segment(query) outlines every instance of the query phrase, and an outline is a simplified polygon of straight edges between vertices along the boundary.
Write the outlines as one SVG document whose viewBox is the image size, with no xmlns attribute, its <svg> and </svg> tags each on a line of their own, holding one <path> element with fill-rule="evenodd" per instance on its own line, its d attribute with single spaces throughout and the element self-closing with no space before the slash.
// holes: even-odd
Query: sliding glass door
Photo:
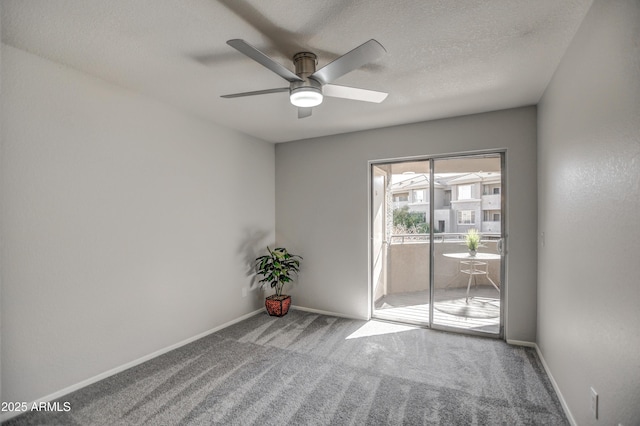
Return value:
<svg viewBox="0 0 640 426">
<path fill-rule="evenodd" d="M 441 329 L 498 336 L 502 334 L 503 289 L 504 203 L 503 153 L 436 158 L 371 164 L 371 201 L 372 314 L 374 318 L 429 326 Z"/>
<path fill-rule="evenodd" d="M 429 231 L 431 227 L 429 216 L 429 188 L 430 161 L 382 163 L 372 166 L 372 222 L 373 226 L 372 235 L 373 316 L 377 318 L 421 325 L 429 325 L 429 306 L 431 294 L 429 282 Z"/>
<path fill-rule="evenodd" d="M 435 206 L 436 219 L 445 223 L 433 235 L 432 245 L 433 257 L 433 308 L 432 327 L 454 329 L 500 335 L 502 305 L 501 301 L 503 225 L 503 190 L 502 155 L 493 155 L 434 159 L 434 176 L 440 185 L 435 191 L 435 198 L 443 200 Z"/>
</svg>

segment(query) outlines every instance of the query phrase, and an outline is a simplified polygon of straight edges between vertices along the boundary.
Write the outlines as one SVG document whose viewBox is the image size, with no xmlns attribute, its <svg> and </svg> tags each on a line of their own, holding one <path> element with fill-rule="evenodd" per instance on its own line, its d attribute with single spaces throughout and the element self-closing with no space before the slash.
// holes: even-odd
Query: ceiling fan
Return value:
<svg viewBox="0 0 640 426">
<path fill-rule="evenodd" d="M 289 87 L 278 88 L 224 95 L 223 98 L 232 98 L 266 94 L 282 92 L 289 92 L 291 103 L 298 108 L 298 118 L 303 118 L 311 116 L 312 108 L 322 103 L 323 96 L 327 96 L 369 102 L 380 103 L 387 97 L 387 93 L 365 89 L 329 84 L 334 80 L 366 64 L 374 61 L 387 52 L 380 43 L 373 39 L 366 42 L 334 60 L 320 69 L 316 70 L 317 56 L 310 52 L 299 52 L 292 57 L 295 68 L 295 73 L 273 60 L 263 53 L 243 40 L 239 39 L 231 39 L 227 44 L 280 76 L 289 82 Z"/>
</svg>

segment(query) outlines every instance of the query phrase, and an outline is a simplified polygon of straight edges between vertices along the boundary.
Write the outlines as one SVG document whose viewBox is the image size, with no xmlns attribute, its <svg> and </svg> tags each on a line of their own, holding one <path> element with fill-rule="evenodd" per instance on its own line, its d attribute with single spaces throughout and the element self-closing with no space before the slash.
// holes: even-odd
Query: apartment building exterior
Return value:
<svg viewBox="0 0 640 426">
<path fill-rule="evenodd" d="M 481 233 L 501 233 L 501 174 L 496 172 L 477 172 L 475 173 L 434 175 L 434 217 L 432 223 L 435 232 L 454 233 L 463 233 L 472 228 L 478 229 Z M 411 212 L 419 212 L 425 214 L 425 221 L 429 222 L 430 203 L 429 196 L 430 182 L 428 173 L 398 175 L 390 185 L 390 190 L 393 210 L 405 207 Z"/>
</svg>

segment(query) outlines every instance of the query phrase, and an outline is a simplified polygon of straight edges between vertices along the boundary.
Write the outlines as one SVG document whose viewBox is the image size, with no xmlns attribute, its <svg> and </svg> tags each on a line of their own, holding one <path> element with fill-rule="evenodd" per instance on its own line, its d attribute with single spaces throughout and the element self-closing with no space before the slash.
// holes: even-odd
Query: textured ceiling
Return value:
<svg viewBox="0 0 640 426">
<path fill-rule="evenodd" d="M 279 142 L 536 104 L 593 0 L 331 0 L 317 1 L 281 0 L 2 0 L 2 42 L 152 97 L 212 121 L 268 141 Z M 241 38 L 292 70 L 291 56 L 298 51 L 311 51 L 319 55 L 319 67 L 374 37 L 388 52 L 378 61 L 337 79 L 334 83 L 388 92 L 389 96 L 381 105 L 327 97 L 311 117 L 300 120 L 286 93 L 223 100 L 219 95 L 288 86 L 284 80 L 225 44 L 231 38 Z"/>
</svg>

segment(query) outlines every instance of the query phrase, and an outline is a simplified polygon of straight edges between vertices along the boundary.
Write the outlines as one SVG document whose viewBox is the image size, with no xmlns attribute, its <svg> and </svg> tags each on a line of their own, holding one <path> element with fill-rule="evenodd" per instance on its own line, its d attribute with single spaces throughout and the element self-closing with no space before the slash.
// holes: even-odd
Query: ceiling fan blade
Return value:
<svg viewBox="0 0 640 426">
<path fill-rule="evenodd" d="M 298 110 L 298 119 L 300 119 L 308 117 L 312 115 L 312 108 L 308 107 L 299 107 Z"/>
<path fill-rule="evenodd" d="M 313 73 L 310 77 L 324 84 L 330 83 L 341 76 L 350 72 L 370 62 L 374 61 L 384 54 L 386 51 L 380 43 L 373 38 L 336 59 L 322 68 Z"/>
<path fill-rule="evenodd" d="M 382 102 L 388 95 L 387 93 L 365 89 L 356 88 L 330 84 L 323 85 L 323 94 L 327 96 L 362 101 L 378 103 Z"/>
<path fill-rule="evenodd" d="M 291 71 L 273 60 L 263 53 L 243 40 L 239 39 L 234 39 L 227 41 L 227 44 L 234 48 L 278 75 L 290 82 L 303 81 L 303 80 Z"/>
<path fill-rule="evenodd" d="M 274 89 L 269 89 L 256 91 L 237 93 L 233 94 L 223 95 L 220 97 L 225 98 L 234 98 L 241 97 L 258 95 L 276 93 L 284 92 L 288 92 L 290 88 L 276 88 Z"/>
</svg>

